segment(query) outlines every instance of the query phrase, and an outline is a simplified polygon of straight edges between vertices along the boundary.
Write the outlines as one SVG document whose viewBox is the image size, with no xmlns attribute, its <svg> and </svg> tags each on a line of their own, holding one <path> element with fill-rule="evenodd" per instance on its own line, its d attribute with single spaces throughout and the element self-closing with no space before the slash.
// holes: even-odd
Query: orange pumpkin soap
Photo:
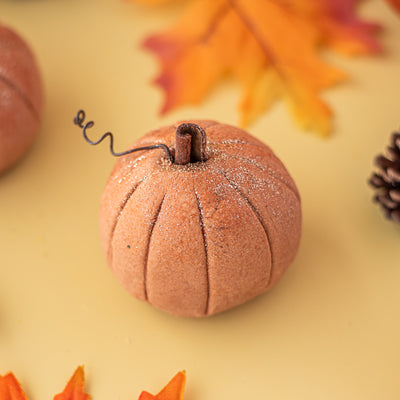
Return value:
<svg viewBox="0 0 400 400">
<path fill-rule="evenodd" d="M 42 86 L 39 71 L 33 54 L 28 46 L 21 37 L 8 28 L 0 25 L 0 173 L 16 163 L 29 149 L 37 133 L 42 111 Z"/>
<path fill-rule="evenodd" d="M 123 286 L 134 296 L 158 308 L 179 316 L 192 317 L 208 316 L 239 305 L 266 291 L 276 283 L 293 260 L 298 249 L 301 231 L 301 210 L 299 193 L 294 182 L 282 163 L 266 145 L 239 128 L 211 121 L 187 121 L 152 131 L 135 143 L 134 148 L 164 143 L 164 148 L 137 151 L 118 159 L 106 186 L 102 199 L 100 222 L 102 244 L 109 265 Z"/>
</svg>

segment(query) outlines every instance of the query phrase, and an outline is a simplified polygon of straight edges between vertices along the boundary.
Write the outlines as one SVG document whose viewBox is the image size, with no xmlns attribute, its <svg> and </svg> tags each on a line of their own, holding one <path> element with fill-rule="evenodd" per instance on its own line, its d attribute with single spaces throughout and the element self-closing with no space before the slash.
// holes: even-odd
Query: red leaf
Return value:
<svg viewBox="0 0 400 400">
<path fill-rule="evenodd" d="M 363 21 L 357 17 L 355 11 L 359 0 L 319 0 L 325 9 L 325 16 L 320 22 L 321 28 L 324 32 L 326 43 L 329 46 L 340 52 L 348 54 L 359 54 L 378 53 L 382 51 L 381 46 L 375 38 L 375 34 L 381 30 L 380 25 L 373 23 Z"/>
<path fill-rule="evenodd" d="M 394 9 L 399 13 L 400 13 L 400 0 L 386 0 L 392 7 Z"/>
</svg>

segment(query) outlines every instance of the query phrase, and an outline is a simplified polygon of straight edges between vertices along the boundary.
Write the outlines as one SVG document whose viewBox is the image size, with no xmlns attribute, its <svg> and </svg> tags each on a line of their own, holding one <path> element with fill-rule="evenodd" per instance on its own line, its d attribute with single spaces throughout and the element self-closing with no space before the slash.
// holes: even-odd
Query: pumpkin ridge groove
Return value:
<svg viewBox="0 0 400 400">
<path fill-rule="evenodd" d="M 121 215 L 125 207 L 132 196 L 141 183 L 145 181 L 146 179 L 152 175 L 152 173 L 139 180 L 138 182 L 133 188 L 129 190 L 124 200 L 121 205 L 117 216 L 116 217 L 112 227 L 110 238 L 110 243 L 108 251 L 108 256 L 111 261 L 112 261 L 112 245 L 115 232 L 116 229 Z"/>
<path fill-rule="evenodd" d="M 244 157 L 236 156 L 230 156 L 231 158 L 235 158 L 239 160 L 247 161 L 252 165 L 259 168 L 264 172 L 268 173 L 268 171 L 264 169 L 260 166 L 248 159 Z M 300 197 L 296 193 L 291 187 L 286 184 L 281 180 L 277 178 L 272 175 L 268 174 L 270 176 L 274 178 L 285 185 L 296 198 L 300 203 L 301 201 Z M 276 229 L 276 225 L 272 218 L 270 218 L 271 222 L 274 226 Z M 285 232 L 285 237 L 287 238 L 287 242 L 289 245 L 290 241 L 286 233 Z M 290 243 L 290 248 L 292 248 L 292 246 Z M 269 215 L 271 214 L 269 213 L 268 213 Z"/>
<path fill-rule="evenodd" d="M 269 284 L 272 276 L 273 261 L 274 261 L 272 246 L 271 243 L 270 234 L 267 227 L 264 222 L 261 216 L 254 205 L 251 202 L 243 193 L 235 182 L 231 181 L 221 170 L 217 172 L 224 177 L 232 188 L 233 188 L 249 207 L 254 215 L 257 219 L 261 225 L 266 236 L 266 237 L 270 252 L 271 267 L 266 288 Z"/>
<path fill-rule="evenodd" d="M 276 177 L 270 174 L 268 174 L 268 175 L 282 183 L 286 187 L 288 188 L 291 193 L 295 196 L 299 203 L 301 203 L 300 195 L 293 189 L 283 181 Z M 248 163 L 257 167 L 264 172 L 268 173 L 268 171 L 264 169 L 260 166 L 252 161 L 252 160 L 245 157 L 237 156 L 230 155 L 231 158 L 234 158 L 240 160 L 247 161 Z M 276 225 L 272 218 L 270 217 L 271 222 L 274 226 L 276 229 Z M 287 233 L 285 233 L 285 237 L 287 238 L 287 243 L 290 243 Z M 221 173 L 227 178 L 221 171 L 217 171 Z M 290 244 L 291 249 L 293 245 Z M 271 250 L 271 255 L 272 253 L 272 248 Z M 280 161 L 279 158 L 278 161 Z"/>
<path fill-rule="evenodd" d="M 207 236 L 205 231 L 204 216 L 203 209 L 201 205 L 199 197 L 197 192 L 196 189 L 194 189 L 197 205 L 199 212 L 200 227 L 203 239 L 203 243 L 205 252 L 205 263 L 206 279 L 207 285 L 206 300 L 206 304 L 205 311 L 204 315 L 207 316 L 209 311 L 210 289 L 209 267 L 208 254 Z"/>
<path fill-rule="evenodd" d="M 252 160 L 246 157 L 240 156 L 236 156 L 230 155 L 229 157 L 247 162 L 252 165 L 264 172 L 268 174 L 268 176 L 269 176 L 283 184 L 286 188 L 288 188 L 290 192 L 292 192 L 298 201 L 300 201 L 300 199 L 299 195 L 289 184 L 275 176 L 270 174 L 268 170 L 264 168 L 263 167 Z"/>
<path fill-rule="evenodd" d="M 147 245 L 145 253 L 144 265 L 143 270 L 143 281 L 144 295 L 145 301 L 149 302 L 148 298 L 147 283 L 147 282 L 148 260 L 149 256 L 151 240 L 154 229 L 155 226 L 158 220 L 166 195 L 166 193 L 165 193 L 159 205 L 152 221 L 148 238 Z"/>
<path fill-rule="evenodd" d="M 41 119 L 39 117 L 39 113 L 34 106 L 32 102 L 26 94 L 10 80 L 6 77 L 4 75 L 0 74 L 0 80 L 4 82 L 10 89 L 16 93 L 23 102 L 32 113 L 33 114 L 35 119 L 37 120 Z"/>
</svg>

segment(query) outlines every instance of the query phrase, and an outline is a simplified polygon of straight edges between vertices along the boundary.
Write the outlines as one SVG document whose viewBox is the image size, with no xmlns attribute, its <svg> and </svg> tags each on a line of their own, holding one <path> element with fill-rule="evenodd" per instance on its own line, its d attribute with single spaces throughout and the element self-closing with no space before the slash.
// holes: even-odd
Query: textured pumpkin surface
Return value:
<svg viewBox="0 0 400 400">
<path fill-rule="evenodd" d="M 4 26 L 0 26 L 0 172 L 11 166 L 24 155 L 32 143 L 37 132 L 42 110 L 42 90 L 39 72 L 33 54 L 27 45 L 15 32 Z"/>
<path fill-rule="evenodd" d="M 234 307 L 258 295 L 274 285 L 294 258 L 298 248 L 301 228 L 300 198 L 296 186 L 281 162 L 267 146 L 240 129 L 211 121 L 183 121 L 194 123 L 204 128 L 207 135 L 207 161 L 180 165 L 172 164 L 161 150 L 143 151 L 120 158 L 116 164 L 103 194 L 101 210 L 101 228 L 102 244 L 109 264 L 121 283 L 132 295 L 172 314 L 183 316 L 206 316 Z M 176 125 L 150 132 L 131 147 L 139 147 L 147 144 L 164 143 L 171 149 L 174 145 Z"/>
</svg>

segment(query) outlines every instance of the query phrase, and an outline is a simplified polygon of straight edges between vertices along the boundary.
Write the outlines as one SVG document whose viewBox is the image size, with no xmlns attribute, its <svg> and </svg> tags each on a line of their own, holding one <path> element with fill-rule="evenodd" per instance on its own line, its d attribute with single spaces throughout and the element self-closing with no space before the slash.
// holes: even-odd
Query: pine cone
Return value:
<svg viewBox="0 0 400 400">
<path fill-rule="evenodd" d="M 400 223 L 400 133 L 395 131 L 392 135 L 392 143 L 387 149 L 387 157 L 380 155 L 375 158 L 375 163 L 380 169 L 378 172 L 373 174 L 369 180 L 369 184 L 376 189 L 377 193 L 374 197 L 374 201 L 380 204 L 387 218 Z"/>
</svg>

